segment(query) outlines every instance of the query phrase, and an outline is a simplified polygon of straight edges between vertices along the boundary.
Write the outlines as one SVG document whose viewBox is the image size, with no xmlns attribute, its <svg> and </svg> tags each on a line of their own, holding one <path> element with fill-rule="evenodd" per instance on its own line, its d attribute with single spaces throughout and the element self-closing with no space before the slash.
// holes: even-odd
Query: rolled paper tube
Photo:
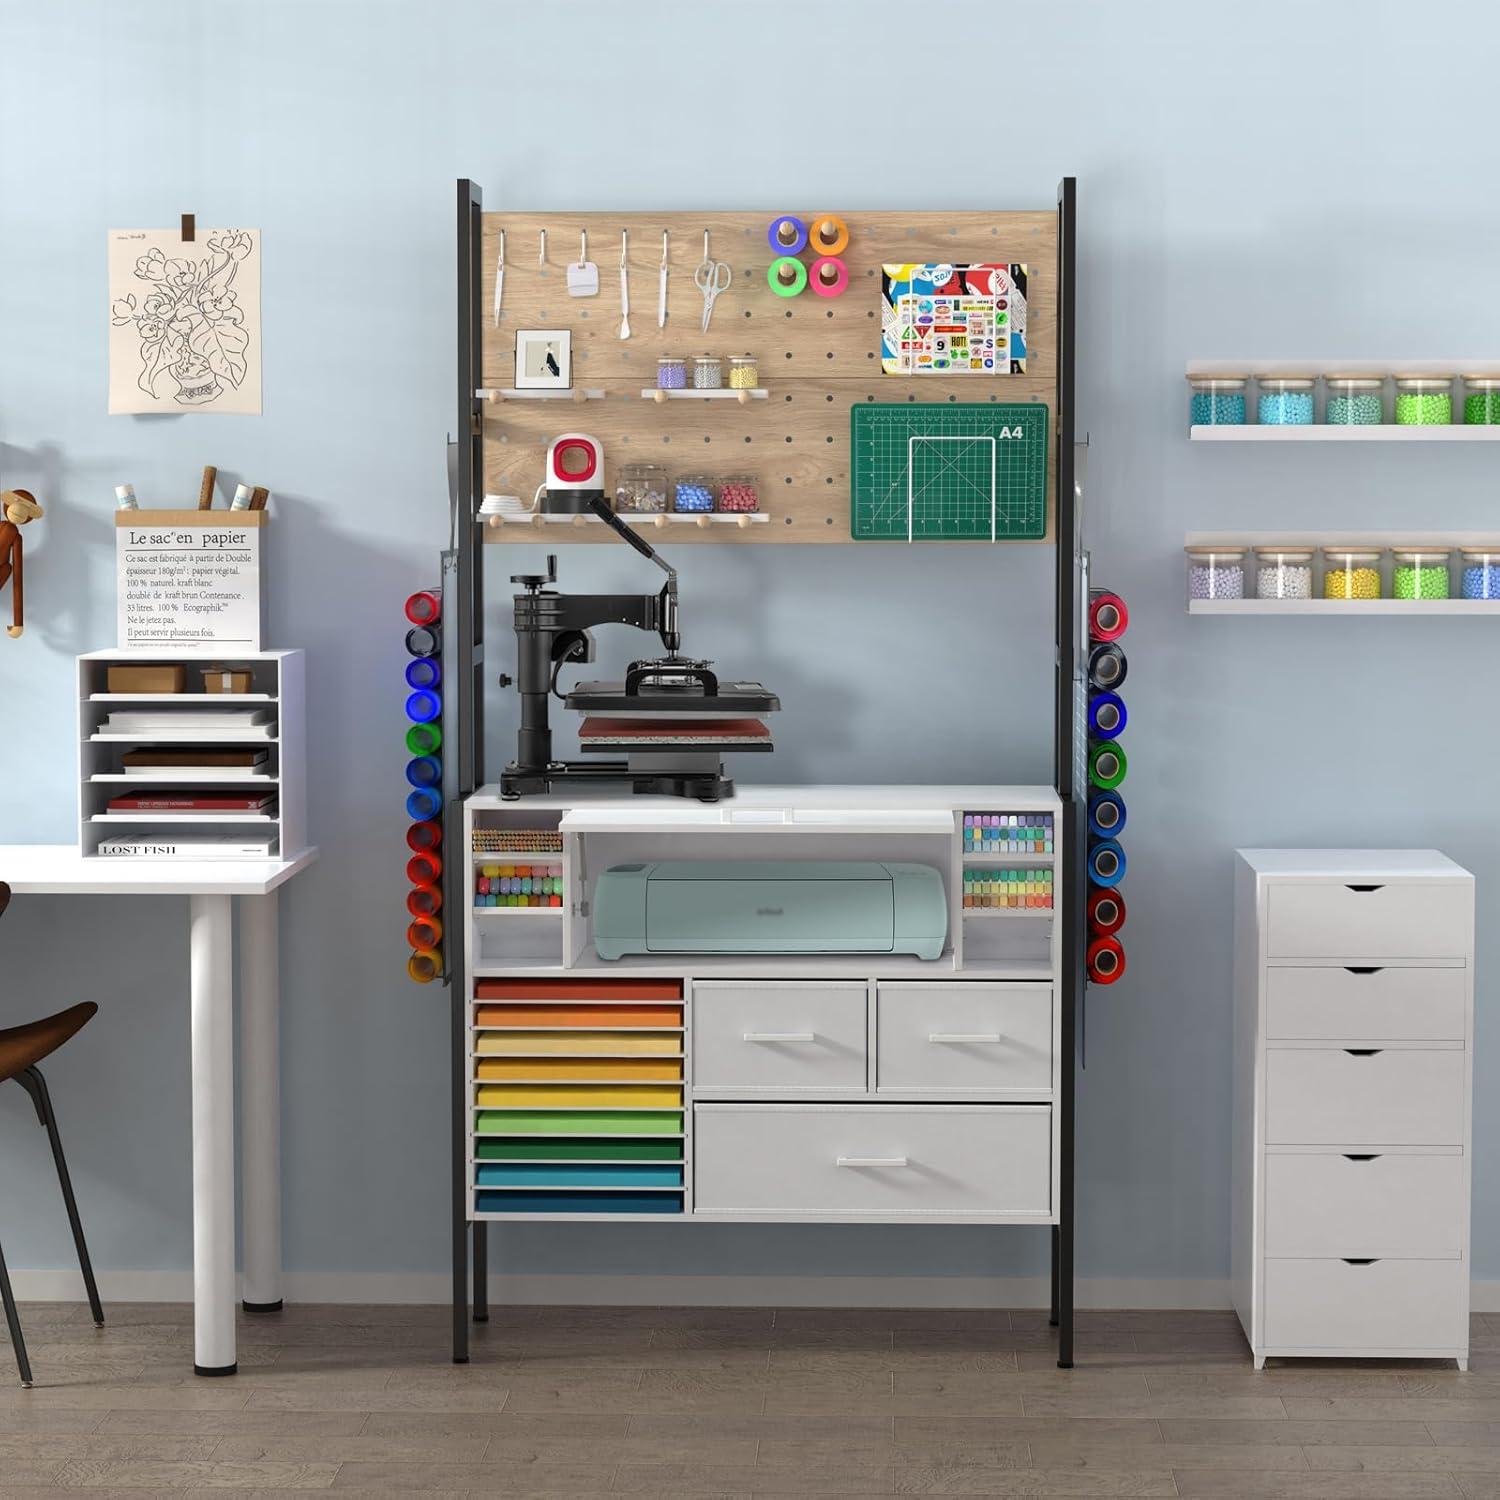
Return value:
<svg viewBox="0 0 1500 1500">
<path fill-rule="evenodd" d="M 415 823 L 420 823 L 435 819 L 440 815 L 442 808 L 441 792 L 436 787 L 417 787 L 408 794 L 405 805 L 407 815 Z"/>
<path fill-rule="evenodd" d="M 1096 938 L 1087 948 L 1087 964 L 1089 980 L 1097 984 L 1112 984 L 1124 975 L 1126 964 L 1125 952 L 1122 946 L 1114 937 L 1106 935 Z"/>
<path fill-rule="evenodd" d="M 1126 679 L 1128 663 L 1123 651 L 1115 643 L 1100 643 L 1091 648 L 1088 664 L 1088 678 L 1092 687 L 1102 690 L 1112 690 L 1118 688 Z"/>
<path fill-rule="evenodd" d="M 1087 906 L 1088 921 L 1097 935 L 1108 935 L 1114 933 L 1123 926 L 1126 919 L 1126 907 L 1123 896 L 1117 888 L 1101 888 L 1093 891 L 1088 899 Z"/>
<path fill-rule="evenodd" d="M 442 778 L 442 763 L 437 758 L 429 756 L 420 756 L 409 761 L 405 769 L 406 779 L 411 786 L 421 788 L 433 788 L 440 785 Z"/>
<path fill-rule="evenodd" d="M 434 656 L 440 653 L 441 645 L 440 634 L 436 627 L 423 625 L 415 626 L 406 633 L 405 644 L 408 654 L 414 657 Z"/>
<path fill-rule="evenodd" d="M 408 827 L 406 838 L 408 848 L 414 852 L 421 853 L 436 849 L 442 844 L 442 830 L 440 822 L 433 820 L 416 821 Z"/>
<path fill-rule="evenodd" d="M 414 689 L 436 688 L 441 682 L 441 662 L 435 657 L 415 657 L 407 664 L 404 675 L 407 685 Z"/>
<path fill-rule="evenodd" d="M 808 232 L 806 224 L 793 215 L 782 215 L 770 223 L 767 234 L 768 244 L 773 251 L 782 256 L 794 256 L 800 253 L 807 244 Z"/>
<path fill-rule="evenodd" d="M 407 717 L 414 722 L 427 723 L 439 718 L 442 710 L 441 701 L 437 694 L 426 690 L 420 690 L 409 695 L 405 705 Z"/>
<path fill-rule="evenodd" d="M 441 876 L 443 867 L 441 856 L 431 850 L 413 855 L 406 865 L 406 876 L 409 883 L 416 886 L 432 885 L 437 883 Z"/>
<path fill-rule="evenodd" d="M 440 887 L 433 885 L 414 886 L 408 893 L 406 903 L 408 912 L 415 917 L 432 916 L 442 909 L 442 893 Z"/>
<path fill-rule="evenodd" d="M 1115 839 L 1106 839 L 1098 842 L 1090 850 L 1088 858 L 1088 878 L 1093 885 L 1104 888 L 1110 888 L 1118 884 L 1124 879 L 1126 871 L 1126 859 L 1123 849 Z"/>
<path fill-rule="evenodd" d="M 822 214 L 813 219 L 810 230 L 809 244 L 822 257 L 840 256 L 849 244 L 849 231 L 846 222 L 834 214 Z"/>
<path fill-rule="evenodd" d="M 418 950 L 411 954 L 407 963 L 407 976 L 417 983 L 429 983 L 438 977 L 441 972 L 442 964 L 441 953 L 435 950 Z"/>
<path fill-rule="evenodd" d="M 1090 833 L 1100 838 L 1116 837 L 1125 828 L 1127 812 L 1123 799 L 1113 790 L 1097 791 L 1090 797 L 1088 807 L 1088 821 Z"/>
<path fill-rule="evenodd" d="M 768 285 L 776 295 L 786 298 L 795 297 L 803 291 L 807 283 L 807 270 L 801 261 L 791 256 L 781 256 L 772 262 L 767 271 Z"/>
<path fill-rule="evenodd" d="M 407 931 L 407 939 L 410 946 L 418 950 L 436 948 L 442 938 L 443 926 L 441 920 L 433 915 L 415 918 L 409 925 Z"/>
<path fill-rule="evenodd" d="M 1092 695 L 1089 702 L 1088 717 L 1090 734 L 1096 739 L 1107 740 L 1116 738 L 1126 727 L 1128 715 L 1124 701 L 1112 692 L 1105 691 Z"/>
<path fill-rule="evenodd" d="M 1089 757 L 1090 781 L 1097 787 L 1108 790 L 1115 790 L 1126 777 L 1128 766 L 1127 756 L 1116 740 L 1091 746 Z"/>
<path fill-rule="evenodd" d="M 412 594 L 406 601 L 404 609 L 407 620 L 414 625 L 433 625 L 441 618 L 441 593 L 435 590 L 423 590 Z"/>
<path fill-rule="evenodd" d="M 412 724 L 406 734 L 406 748 L 412 755 L 428 755 L 438 753 L 442 743 L 441 727 L 436 723 Z"/>
<path fill-rule="evenodd" d="M 814 261 L 808 273 L 808 283 L 815 294 L 829 298 L 840 296 L 848 286 L 848 270 L 843 260 L 836 256 L 824 256 Z"/>
<path fill-rule="evenodd" d="M 1116 640 L 1126 632 L 1129 622 L 1128 609 L 1120 596 L 1106 590 L 1091 590 L 1089 611 L 1089 631 L 1092 641 L 1109 643 Z"/>
</svg>

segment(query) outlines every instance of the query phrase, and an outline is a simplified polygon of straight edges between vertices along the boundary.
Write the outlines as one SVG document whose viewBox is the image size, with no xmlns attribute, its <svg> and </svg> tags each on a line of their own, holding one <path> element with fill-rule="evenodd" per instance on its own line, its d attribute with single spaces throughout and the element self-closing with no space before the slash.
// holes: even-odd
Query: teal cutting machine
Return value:
<svg viewBox="0 0 1500 1500">
<path fill-rule="evenodd" d="M 593 914 L 594 945 L 600 959 L 615 960 L 629 954 L 783 954 L 838 953 L 907 954 L 932 961 L 942 956 L 947 934 L 947 906 L 941 874 L 930 866 L 908 863 L 740 861 L 667 861 L 615 865 L 602 872 L 596 884 Z"/>
</svg>

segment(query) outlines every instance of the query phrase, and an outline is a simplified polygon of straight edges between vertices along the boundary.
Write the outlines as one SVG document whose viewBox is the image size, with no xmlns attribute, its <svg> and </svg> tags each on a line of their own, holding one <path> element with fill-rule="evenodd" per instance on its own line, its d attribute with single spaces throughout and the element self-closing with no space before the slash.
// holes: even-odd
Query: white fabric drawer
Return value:
<svg viewBox="0 0 1500 1500">
<path fill-rule="evenodd" d="M 1053 995 L 1050 987 L 992 983 L 944 984 L 880 984 L 876 987 L 877 1086 L 880 1091 L 956 1095 L 1032 1093 L 1046 1096 L 1052 1088 Z"/>
<path fill-rule="evenodd" d="M 1465 1040 L 1467 1029 L 1467 970 L 1463 968 L 1270 967 L 1266 971 L 1266 1036 L 1272 1040 Z"/>
<path fill-rule="evenodd" d="M 1464 1140 L 1464 1115 L 1467 1056 L 1463 1050 L 1382 1049 L 1363 1056 L 1338 1048 L 1269 1048 L 1266 1054 L 1265 1140 L 1269 1144 L 1347 1146 L 1374 1145 L 1461 1145 Z"/>
<path fill-rule="evenodd" d="M 1354 1257 L 1455 1258 L 1467 1243 L 1464 1157 L 1460 1155 L 1382 1154 L 1363 1160 L 1340 1154 L 1271 1154 L 1265 1157 L 1265 1254 L 1269 1257 Z"/>
<path fill-rule="evenodd" d="M 696 982 L 692 989 L 691 1022 L 694 1092 L 732 1092 L 786 1094 L 865 1094 L 867 1090 L 867 987 L 862 983 L 807 984 Z"/>
<path fill-rule="evenodd" d="M 1468 1261 L 1381 1259 L 1368 1264 L 1351 1264 L 1341 1259 L 1268 1259 L 1265 1264 L 1264 1345 L 1268 1352 L 1295 1350 L 1313 1354 L 1376 1351 L 1449 1351 L 1468 1349 Z"/>
<path fill-rule="evenodd" d="M 694 1108 L 694 1212 L 796 1217 L 1046 1216 L 1051 1204 L 1051 1109 L 1047 1106 L 774 1105 L 768 1104 L 705 1104 Z"/>
<path fill-rule="evenodd" d="M 1469 884 L 1420 883 L 1370 884 L 1272 882 L 1267 891 L 1266 955 L 1270 958 L 1346 958 L 1357 962 L 1384 958 L 1463 958 L 1471 947 L 1473 894 Z"/>
</svg>

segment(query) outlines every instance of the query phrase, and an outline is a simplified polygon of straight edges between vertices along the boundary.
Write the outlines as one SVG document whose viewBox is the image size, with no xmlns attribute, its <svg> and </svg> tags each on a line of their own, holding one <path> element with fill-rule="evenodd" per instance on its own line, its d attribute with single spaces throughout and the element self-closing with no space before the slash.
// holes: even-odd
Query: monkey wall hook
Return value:
<svg viewBox="0 0 1500 1500">
<path fill-rule="evenodd" d="M 13 622 L 5 631 L 12 639 L 21 636 L 24 625 L 23 561 L 23 544 L 20 527 L 44 515 L 43 508 L 28 490 L 18 489 L 0 492 L 0 590 L 8 582 L 12 582 Z"/>
</svg>

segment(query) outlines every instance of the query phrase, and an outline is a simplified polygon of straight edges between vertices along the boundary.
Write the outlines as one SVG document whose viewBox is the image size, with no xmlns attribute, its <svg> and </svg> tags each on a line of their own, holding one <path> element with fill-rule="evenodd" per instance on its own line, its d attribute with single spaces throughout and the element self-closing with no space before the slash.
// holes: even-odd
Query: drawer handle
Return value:
<svg viewBox="0 0 1500 1500">
<path fill-rule="evenodd" d="M 1345 1048 L 1344 1051 L 1349 1055 L 1357 1057 L 1369 1057 L 1378 1055 L 1385 1049 L 1369 1048 Z"/>
<path fill-rule="evenodd" d="M 786 1043 L 809 1043 L 816 1040 L 816 1034 L 811 1032 L 751 1032 L 742 1034 L 744 1042 L 773 1044 Z"/>
<path fill-rule="evenodd" d="M 999 1033 L 931 1033 L 928 1038 L 930 1044 L 952 1044 L 956 1045 L 978 1043 L 998 1043 L 1003 1039 Z"/>
<path fill-rule="evenodd" d="M 1347 884 L 1346 887 L 1350 891 L 1358 893 L 1371 893 L 1383 889 L 1382 884 Z"/>
<path fill-rule="evenodd" d="M 1344 1263 L 1354 1266 L 1366 1266 L 1378 1263 L 1378 1258 L 1346 1258 L 1342 1258 Z"/>
<path fill-rule="evenodd" d="M 1347 972 L 1358 975 L 1369 975 L 1378 973 L 1383 971 L 1383 966 L 1354 966 L 1346 965 L 1345 968 Z"/>
<path fill-rule="evenodd" d="M 838 1156 L 835 1164 L 842 1168 L 907 1168 L 910 1164 L 906 1156 L 883 1158 Z"/>
<path fill-rule="evenodd" d="M 1360 1154 L 1342 1153 L 1347 1160 L 1364 1163 L 1379 1159 L 1380 1154 L 1376 1153 L 1368 1154 Z"/>
</svg>

